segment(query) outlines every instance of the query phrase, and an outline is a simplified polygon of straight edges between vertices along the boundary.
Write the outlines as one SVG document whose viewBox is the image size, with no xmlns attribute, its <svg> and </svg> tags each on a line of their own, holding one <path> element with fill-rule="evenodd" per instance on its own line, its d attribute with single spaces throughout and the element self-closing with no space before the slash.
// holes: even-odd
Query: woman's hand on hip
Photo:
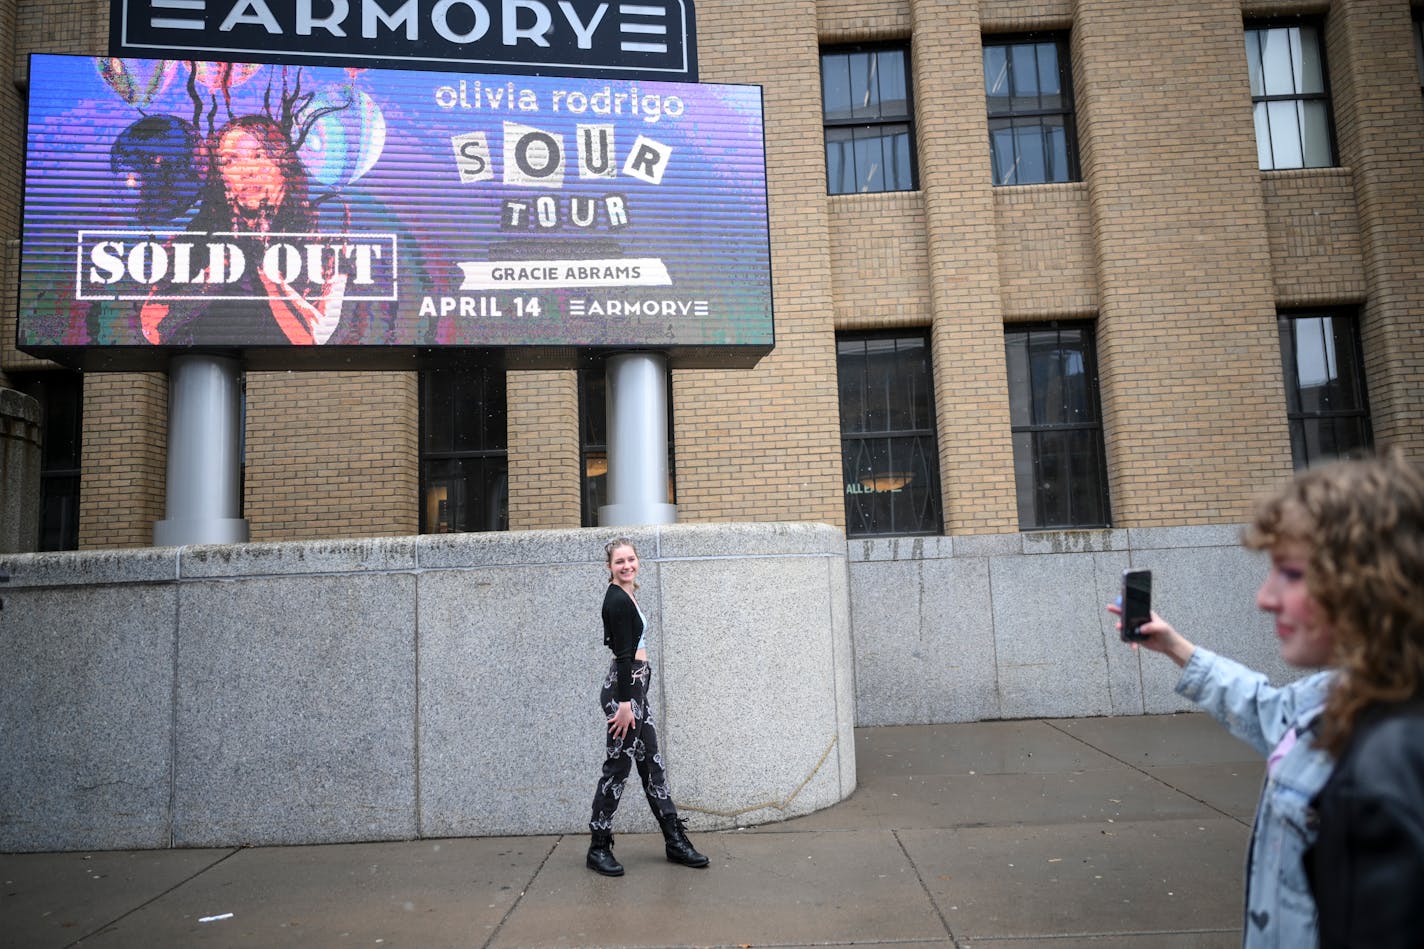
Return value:
<svg viewBox="0 0 1424 949">
<path fill-rule="evenodd" d="M 608 719 L 609 725 L 609 731 L 615 738 L 622 740 L 628 731 L 635 723 L 635 718 L 631 706 L 631 702 L 621 702 L 613 716 Z"/>
</svg>

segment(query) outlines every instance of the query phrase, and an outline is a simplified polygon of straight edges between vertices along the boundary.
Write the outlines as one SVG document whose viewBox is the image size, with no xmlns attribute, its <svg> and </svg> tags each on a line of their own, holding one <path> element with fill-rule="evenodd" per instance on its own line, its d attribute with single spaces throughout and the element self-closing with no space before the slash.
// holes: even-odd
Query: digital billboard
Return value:
<svg viewBox="0 0 1424 949">
<path fill-rule="evenodd" d="M 176 348 L 242 352 L 253 368 L 410 367 L 412 360 L 479 350 L 512 365 L 574 365 L 583 352 L 633 348 L 665 351 L 682 366 L 749 366 L 770 350 L 774 339 L 760 87 L 35 54 L 31 58 L 17 344 L 24 351 L 91 369 L 160 369 Z"/>
</svg>

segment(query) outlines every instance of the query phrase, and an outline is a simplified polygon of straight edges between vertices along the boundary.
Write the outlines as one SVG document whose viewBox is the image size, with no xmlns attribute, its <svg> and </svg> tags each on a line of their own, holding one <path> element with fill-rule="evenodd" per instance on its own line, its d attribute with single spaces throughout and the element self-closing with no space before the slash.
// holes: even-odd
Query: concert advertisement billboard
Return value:
<svg viewBox="0 0 1424 949">
<path fill-rule="evenodd" d="M 175 351 L 239 352 L 253 368 L 404 368 L 476 351 L 510 366 L 574 366 L 589 352 L 639 348 L 667 352 L 679 366 L 751 366 L 774 344 L 761 89 L 748 86 L 35 54 L 31 56 L 17 345 L 24 351 L 88 369 L 160 369 Z"/>
</svg>

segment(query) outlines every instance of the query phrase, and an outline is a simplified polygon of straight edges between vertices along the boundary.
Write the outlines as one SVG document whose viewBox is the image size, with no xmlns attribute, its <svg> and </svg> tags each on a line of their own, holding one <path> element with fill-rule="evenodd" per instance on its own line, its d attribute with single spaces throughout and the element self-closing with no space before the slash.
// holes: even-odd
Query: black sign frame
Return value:
<svg viewBox="0 0 1424 949">
<path fill-rule="evenodd" d="M 636 4 L 621 4 L 613 0 L 253 0 L 111 0 L 110 56 L 370 67 L 447 71 L 457 66 L 479 71 L 527 75 L 560 75 L 698 82 L 693 0 L 641 0 Z"/>
</svg>

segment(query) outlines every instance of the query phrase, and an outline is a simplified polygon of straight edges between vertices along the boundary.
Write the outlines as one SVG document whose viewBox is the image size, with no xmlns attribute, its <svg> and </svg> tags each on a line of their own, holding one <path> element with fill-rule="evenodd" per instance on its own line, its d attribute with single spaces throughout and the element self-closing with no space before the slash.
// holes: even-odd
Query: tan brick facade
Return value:
<svg viewBox="0 0 1424 949">
<path fill-rule="evenodd" d="M 85 377 L 80 498 L 80 547 L 89 548 L 150 546 L 153 541 L 153 523 L 165 519 L 165 506 L 168 384 L 165 375 L 152 373 L 94 373 Z"/>
<path fill-rule="evenodd" d="M 410 373 L 325 373 L 247 373 L 246 384 L 245 514 L 253 541 L 413 534 L 418 530 L 418 421 L 416 377 Z"/>
<path fill-rule="evenodd" d="M 777 348 L 753 370 L 674 370 L 673 390 L 678 518 L 685 521 L 806 520 L 844 525 L 834 333 L 896 327 L 927 328 L 931 333 L 945 533 L 1010 533 L 1018 525 L 1003 340 L 1004 325 L 1068 318 L 1095 322 L 1114 527 L 1235 523 L 1259 490 L 1291 470 L 1276 313 L 1294 307 L 1359 306 L 1375 441 L 1424 457 L 1424 117 L 1407 0 L 1205 0 L 819 0 L 772 4 L 705 0 L 696 4 L 701 80 L 763 86 Z M 415 375 L 395 373 L 248 374 L 245 513 L 255 540 L 413 533 L 418 528 L 419 421 Z M 920 189 L 896 194 L 826 196 L 818 53 L 823 44 L 909 40 Z M 1081 182 L 996 189 L 990 182 L 981 51 L 985 34 L 1062 31 L 1070 36 Z M 81 545 L 142 546 L 162 513 L 166 392 L 161 375 L 92 375 L 86 379 Z M 1270 173 L 1258 170 L 1242 30 L 1246 18 L 1302 15 L 1323 18 L 1339 167 Z M 561 370 L 508 373 L 510 528 L 573 527 L 581 518 L 576 374 Z M 0 37 L 14 36 L 14 48 L 0 49 L 0 147 L 19 168 L 25 54 L 33 50 L 101 54 L 107 45 L 107 1 L 0 0 Z M 0 298 L 0 373 L 39 365 L 13 349 L 19 178 L 0 172 L 0 228 L 6 241 Z"/>
<path fill-rule="evenodd" d="M 1410 35 L 1410 11 L 1406 4 L 1374 0 L 1348 4 L 1326 22 L 1341 162 L 1352 170 L 1360 217 L 1367 294 L 1362 327 L 1372 418 L 1377 440 L 1399 445 L 1416 457 L 1424 454 L 1424 427 L 1419 420 L 1424 399 L 1424 292 L 1420 289 L 1424 267 L 1424 160 L 1424 113 L 1420 107 L 1418 68 Z"/>
<path fill-rule="evenodd" d="M 509 489 L 509 525 L 511 530 L 552 529 L 579 525 L 581 516 L 577 373 L 571 370 L 540 372 L 510 372 L 507 377 Z"/>
</svg>

